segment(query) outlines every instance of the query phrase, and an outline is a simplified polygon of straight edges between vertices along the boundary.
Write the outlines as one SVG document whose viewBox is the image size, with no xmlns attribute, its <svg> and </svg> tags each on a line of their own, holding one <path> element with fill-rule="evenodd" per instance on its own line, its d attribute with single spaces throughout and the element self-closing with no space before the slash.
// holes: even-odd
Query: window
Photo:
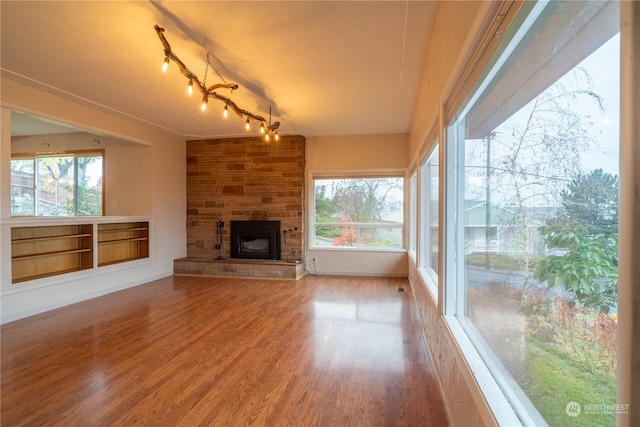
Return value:
<svg viewBox="0 0 640 427">
<path fill-rule="evenodd" d="M 409 195 L 410 199 L 409 204 L 409 221 L 410 221 L 408 233 L 409 241 L 409 251 L 415 255 L 416 250 L 417 236 L 417 172 L 415 171 L 411 174 L 409 182 L 410 186 Z"/>
<path fill-rule="evenodd" d="M 403 178 L 399 176 L 389 177 L 363 177 L 314 179 L 315 208 L 313 229 L 315 234 L 309 244 L 313 247 L 370 248 L 370 249 L 403 248 Z"/>
<path fill-rule="evenodd" d="M 420 170 L 421 182 L 421 200 L 422 204 L 421 215 L 421 235 L 420 264 L 421 270 L 426 277 L 424 278 L 436 300 L 438 293 L 437 285 L 438 263 L 438 235 L 439 225 L 438 221 L 439 191 L 439 144 L 436 142 L 435 146 L 427 157 Z"/>
<path fill-rule="evenodd" d="M 103 215 L 103 164 L 104 154 L 101 150 L 90 152 L 75 152 L 51 154 L 25 155 L 20 154 L 12 156 L 11 165 L 11 214 L 17 216 L 64 216 L 87 215 Z"/>
<path fill-rule="evenodd" d="M 616 335 L 618 133 L 619 75 L 618 68 L 618 5 L 614 2 L 565 2 L 526 5 L 521 28 L 511 29 L 503 45 L 481 75 L 485 76 L 462 103 L 447 132 L 448 165 L 453 171 L 447 182 L 448 237 L 451 249 L 447 256 L 447 319 L 462 327 L 465 336 L 456 338 L 470 341 L 524 425 L 616 425 Z"/>
</svg>

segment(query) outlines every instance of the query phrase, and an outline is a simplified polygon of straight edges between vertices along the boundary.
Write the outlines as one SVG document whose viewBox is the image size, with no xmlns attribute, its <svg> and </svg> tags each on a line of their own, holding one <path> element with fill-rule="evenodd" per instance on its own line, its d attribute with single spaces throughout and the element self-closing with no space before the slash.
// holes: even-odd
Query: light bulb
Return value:
<svg viewBox="0 0 640 427">
<path fill-rule="evenodd" d="M 260 126 L 260 130 L 261 134 L 263 134 L 264 136 L 265 132 L 265 128 L 264 123 L 263 121 Z"/>
<path fill-rule="evenodd" d="M 250 122 L 248 118 L 246 121 L 246 122 L 245 126 L 247 131 L 251 130 L 250 129 Z"/>
<path fill-rule="evenodd" d="M 275 133 L 275 140 L 278 141 L 279 141 L 279 135 L 277 131 Z"/>
<path fill-rule="evenodd" d="M 269 141 L 270 138 L 268 132 L 266 135 L 265 133 L 265 138 L 266 142 L 270 142 Z"/>
<path fill-rule="evenodd" d="M 205 94 L 203 97 L 202 101 L 201 110 L 204 111 L 205 111 L 207 107 L 208 99 L 207 95 Z"/>
<path fill-rule="evenodd" d="M 162 71 L 163 73 L 167 71 L 169 65 L 170 59 L 167 55 L 167 58 L 166 56 L 162 65 Z"/>
<path fill-rule="evenodd" d="M 190 79 L 189 82 L 187 92 L 188 90 L 188 95 L 191 96 L 193 92 L 193 80 Z"/>
<path fill-rule="evenodd" d="M 223 111 L 223 115 L 226 120 L 228 113 L 228 106 L 226 103 Z"/>
</svg>

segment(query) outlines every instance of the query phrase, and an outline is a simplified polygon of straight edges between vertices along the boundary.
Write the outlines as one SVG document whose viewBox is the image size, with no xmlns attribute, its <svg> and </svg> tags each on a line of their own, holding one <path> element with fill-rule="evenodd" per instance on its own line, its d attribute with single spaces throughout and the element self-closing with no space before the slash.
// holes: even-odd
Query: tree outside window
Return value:
<svg viewBox="0 0 640 427">
<path fill-rule="evenodd" d="M 356 247 L 383 248 L 403 246 L 403 177 L 383 177 L 381 178 L 360 178 L 318 179 L 314 180 L 315 201 L 314 230 L 313 247 Z"/>
<path fill-rule="evenodd" d="M 103 215 L 103 164 L 104 154 L 99 151 L 89 153 L 70 153 L 50 155 L 17 156 L 11 160 L 11 211 L 13 216 L 66 216 L 89 215 Z"/>
<path fill-rule="evenodd" d="M 584 53 L 583 60 L 554 81 L 542 82 L 530 98 L 514 101 L 504 83 L 527 67 L 527 42 L 535 38 L 531 35 L 520 40 L 511 57 L 495 66 L 502 66 L 484 92 L 473 96 L 451 125 L 449 152 L 459 179 L 450 183 L 449 208 L 455 240 L 455 278 L 449 298 L 451 309 L 497 382 L 507 391 L 515 407 L 527 408 L 517 413 L 534 424 L 595 426 L 615 425 L 615 412 L 602 412 L 573 417 L 567 416 L 566 405 L 572 402 L 616 404 L 617 276 L 617 217 L 618 205 L 617 148 L 619 139 L 614 121 L 619 100 L 619 84 L 615 80 L 619 38 L 612 32 L 600 34 L 600 28 L 589 28 L 589 35 L 598 36 Z M 596 4 L 564 2 L 561 11 L 576 14 Z M 495 115 L 497 101 L 514 106 L 513 110 Z"/>
</svg>

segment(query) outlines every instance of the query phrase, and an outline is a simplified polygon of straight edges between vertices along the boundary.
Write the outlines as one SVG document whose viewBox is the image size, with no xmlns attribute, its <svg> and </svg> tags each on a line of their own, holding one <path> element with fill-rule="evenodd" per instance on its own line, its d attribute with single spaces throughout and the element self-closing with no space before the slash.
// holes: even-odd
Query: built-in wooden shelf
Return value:
<svg viewBox="0 0 640 427">
<path fill-rule="evenodd" d="M 92 268 L 93 264 L 93 224 L 73 224 L 71 225 L 39 226 L 29 227 L 15 227 L 11 229 L 12 283 L 15 283 Z"/>
<path fill-rule="evenodd" d="M 36 253 L 27 255 L 15 256 L 11 258 L 14 260 L 20 260 L 38 258 L 49 257 L 57 255 L 69 254 L 78 253 L 90 252 L 93 250 L 89 248 L 89 249 L 64 250 L 60 251 L 45 252 L 41 253 Z"/>
<path fill-rule="evenodd" d="M 100 217 L 87 223 L 80 224 L 72 222 L 73 218 L 57 220 L 51 225 L 27 224 L 17 224 L 11 228 L 11 280 L 13 284 L 115 264 L 138 260 L 149 257 L 149 221 L 140 221 L 136 219 L 111 222 L 106 218 Z M 42 222 L 51 221 L 51 219 L 46 219 Z M 79 223 L 85 220 L 79 219 Z"/>
<path fill-rule="evenodd" d="M 149 257 L 149 222 L 132 222 L 108 223 L 98 224 L 98 267 L 135 260 Z"/>
</svg>

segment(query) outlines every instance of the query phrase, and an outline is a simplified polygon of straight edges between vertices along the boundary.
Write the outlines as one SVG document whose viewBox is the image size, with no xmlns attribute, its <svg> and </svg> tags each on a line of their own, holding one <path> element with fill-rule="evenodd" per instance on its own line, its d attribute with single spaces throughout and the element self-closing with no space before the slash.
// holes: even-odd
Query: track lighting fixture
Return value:
<svg viewBox="0 0 640 427">
<path fill-rule="evenodd" d="M 195 74 L 182 62 L 172 50 L 163 33 L 165 29 L 155 24 L 154 28 L 163 45 L 165 57 L 162 67 L 162 71 L 166 72 L 169 66 L 169 62 L 172 61 L 177 65 L 183 75 L 189 79 L 187 91 L 191 96 L 194 86 L 202 93 L 202 97 L 201 110 L 205 111 L 209 98 L 217 99 L 225 103 L 223 114 L 226 119 L 229 107 L 240 117 L 246 117 L 245 125 L 248 132 L 250 129 L 250 120 L 252 120 L 260 122 L 260 132 L 264 136 L 266 141 L 268 141 L 271 134 L 277 142 L 280 139 L 277 131 L 281 122 L 271 122 L 271 106 L 269 113 L 269 122 L 263 117 L 242 109 L 232 100 L 228 97 L 217 93 L 216 89 L 228 89 L 232 92 L 240 87 L 234 83 L 227 83 L 219 72 L 209 60 L 209 55 L 207 55 L 206 67 L 202 83 Z M 209 67 L 213 69 L 223 82 L 206 87 L 206 78 Z"/>
</svg>

